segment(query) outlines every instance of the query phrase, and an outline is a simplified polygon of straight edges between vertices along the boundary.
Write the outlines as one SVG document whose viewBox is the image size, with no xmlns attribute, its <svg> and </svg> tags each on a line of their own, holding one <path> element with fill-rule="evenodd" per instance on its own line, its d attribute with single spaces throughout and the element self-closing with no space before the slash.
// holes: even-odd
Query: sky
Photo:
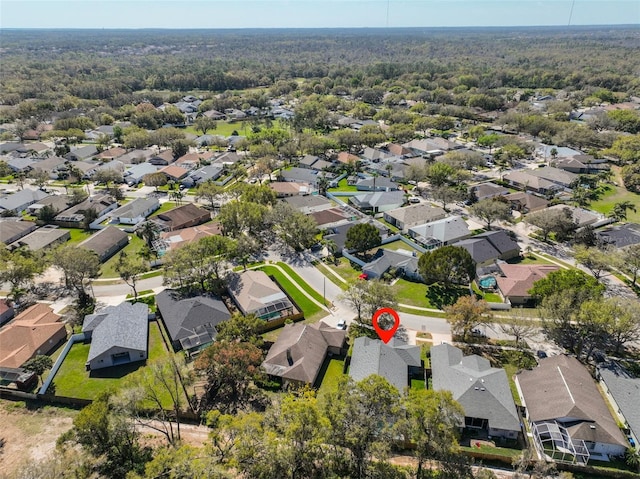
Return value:
<svg viewBox="0 0 640 479">
<path fill-rule="evenodd" d="M 418 27 L 518 26 L 640 24 L 640 0 L 173 0 L 0 0 L 0 28 L 253 28 Z"/>
</svg>

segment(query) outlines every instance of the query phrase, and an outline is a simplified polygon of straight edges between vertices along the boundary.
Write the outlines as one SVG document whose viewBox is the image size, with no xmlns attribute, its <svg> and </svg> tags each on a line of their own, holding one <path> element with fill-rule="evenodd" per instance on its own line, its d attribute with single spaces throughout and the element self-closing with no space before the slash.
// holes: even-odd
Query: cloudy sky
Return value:
<svg viewBox="0 0 640 479">
<path fill-rule="evenodd" d="M 640 24 L 640 0 L 384 0 L 103 0 L 0 0 L 0 28 L 317 28 L 340 27 L 407 27 L 593 25 Z"/>
</svg>

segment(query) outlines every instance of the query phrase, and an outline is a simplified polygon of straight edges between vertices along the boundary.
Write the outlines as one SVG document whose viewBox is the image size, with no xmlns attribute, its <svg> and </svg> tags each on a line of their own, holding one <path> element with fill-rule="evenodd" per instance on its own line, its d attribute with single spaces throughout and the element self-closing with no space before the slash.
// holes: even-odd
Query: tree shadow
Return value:
<svg viewBox="0 0 640 479">
<path fill-rule="evenodd" d="M 462 296 L 469 294 L 468 288 L 452 286 L 447 287 L 440 284 L 433 284 L 427 287 L 426 297 L 434 308 L 441 309 L 445 306 L 452 305 Z"/>
</svg>

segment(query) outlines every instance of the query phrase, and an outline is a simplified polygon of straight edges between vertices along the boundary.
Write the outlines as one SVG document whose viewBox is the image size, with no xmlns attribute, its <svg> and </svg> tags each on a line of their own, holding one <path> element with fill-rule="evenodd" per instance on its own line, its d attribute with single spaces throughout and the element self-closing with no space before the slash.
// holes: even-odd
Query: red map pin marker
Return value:
<svg viewBox="0 0 640 479">
<path fill-rule="evenodd" d="M 373 326 L 377 333 L 380 338 L 385 344 L 389 342 L 394 335 L 398 328 L 400 324 L 400 320 L 399 316 L 397 312 L 391 308 L 382 308 L 377 310 L 373 316 L 372 321 Z M 387 314 L 393 317 L 394 321 L 393 326 L 389 329 L 384 329 L 380 326 L 378 322 L 380 318 L 383 314 Z"/>
</svg>

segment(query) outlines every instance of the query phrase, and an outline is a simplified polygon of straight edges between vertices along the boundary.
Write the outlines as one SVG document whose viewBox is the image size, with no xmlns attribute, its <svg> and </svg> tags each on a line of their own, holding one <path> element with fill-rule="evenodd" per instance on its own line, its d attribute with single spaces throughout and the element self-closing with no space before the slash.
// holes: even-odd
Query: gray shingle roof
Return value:
<svg viewBox="0 0 640 479">
<path fill-rule="evenodd" d="M 467 250 L 476 263 L 480 264 L 500 258 L 500 252 L 485 238 L 478 238 L 474 237 L 460 241 L 455 243 L 454 246 L 461 247 Z"/>
<path fill-rule="evenodd" d="M 350 202 L 351 202 L 358 207 L 363 208 L 379 208 L 391 205 L 392 206 L 398 206 L 403 204 L 405 200 L 403 191 L 396 190 L 394 191 L 379 191 L 350 197 Z"/>
<path fill-rule="evenodd" d="M 146 212 L 151 208 L 157 206 L 159 207 L 159 203 L 158 198 L 138 198 L 112 211 L 111 216 L 115 218 L 135 218 Z"/>
<path fill-rule="evenodd" d="M 91 344 L 87 361 L 94 359 L 114 347 L 119 347 L 137 351 L 147 351 L 148 323 L 149 308 L 145 303 L 133 303 L 124 302 L 116 306 L 109 306 L 98 313 L 86 316 L 83 323 L 83 332 L 92 332 Z"/>
<path fill-rule="evenodd" d="M 640 397 L 640 378 L 636 378 L 632 376 L 623 368 L 618 364 L 614 362 L 599 365 L 598 372 L 605 383 L 610 393 L 624 418 L 636 437 L 640 437 L 640 409 L 639 405 Z"/>
<path fill-rule="evenodd" d="M 385 215 L 403 223 L 407 227 L 419 224 L 423 224 L 446 217 L 447 213 L 442 208 L 433 206 L 425 203 L 421 203 L 391 210 L 386 212 Z"/>
<path fill-rule="evenodd" d="M 409 345 L 394 338 L 389 343 L 385 344 L 380 340 L 376 340 L 365 337 L 359 337 L 354 342 L 349 374 L 355 381 L 360 381 L 373 374 L 380 375 L 401 392 L 409 385 L 408 372 L 409 366 L 421 367 L 420 347 Z"/>
<path fill-rule="evenodd" d="M 461 239 L 469 236 L 470 232 L 467 224 L 461 216 L 452 216 L 446 218 L 410 228 L 410 232 L 413 232 L 416 236 L 428 239 L 433 238 L 443 243 L 455 241 L 457 239 Z"/>
<path fill-rule="evenodd" d="M 479 234 L 473 237 L 476 238 L 482 238 L 487 239 L 496 250 L 501 254 L 503 254 L 515 250 L 519 250 L 520 248 L 516 241 L 515 241 L 504 231 L 501 230 L 497 231 L 491 231 Z"/>
<path fill-rule="evenodd" d="M 213 341 L 217 335 L 216 326 L 231 317 L 223 301 L 217 298 L 204 296 L 199 296 L 188 298 L 181 297 L 177 291 L 168 289 L 156 295 L 156 303 L 172 342 L 180 341 L 184 349 L 190 349 Z"/>
<path fill-rule="evenodd" d="M 10 211 L 25 205 L 30 205 L 45 198 L 50 195 L 41 190 L 35 190 L 27 188 L 11 194 L 0 197 L 0 210 L 5 209 Z"/>
<path fill-rule="evenodd" d="M 452 392 L 453 396 L 462 406 L 467 417 L 488 419 L 489 427 L 503 430 L 520 431 L 520 422 L 513 399 L 506 374 L 504 369 L 491 367 L 489 361 L 481 357 L 474 355 L 464 357 L 461 350 L 449 344 L 442 344 L 431 348 L 431 362 L 433 378 L 433 389 L 438 390 L 448 390 Z"/>
</svg>

